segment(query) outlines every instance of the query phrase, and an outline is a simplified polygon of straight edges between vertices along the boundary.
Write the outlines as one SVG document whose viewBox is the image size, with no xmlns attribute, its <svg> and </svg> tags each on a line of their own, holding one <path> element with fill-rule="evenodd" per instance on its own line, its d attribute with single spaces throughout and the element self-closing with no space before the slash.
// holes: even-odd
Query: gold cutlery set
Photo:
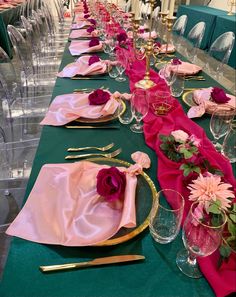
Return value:
<svg viewBox="0 0 236 297">
<path fill-rule="evenodd" d="M 203 76 L 199 75 L 187 75 L 183 78 L 187 81 L 193 80 L 200 81 L 205 81 L 205 78 Z"/>
<path fill-rule="evenodd" d="M 112 152 L 106 153 L 91 153 L 76 155 L 69 155 L 65 157 L 66 160 L 77 159 L 92 157 L 99 157 L 112 158 L 118 155 L 123 151 L 121 150 L 123 149 L 119 148 L 118 149 Z M 114 142 L 103 147 L 88 146 L 88 147 L 69 148 L 66 150 L 69 152 L 78 152 L 86 150 L 96 150 L 104 152 L 109 150 L 109 149 L 113 148 L 114 144 Z"/>
</svg>

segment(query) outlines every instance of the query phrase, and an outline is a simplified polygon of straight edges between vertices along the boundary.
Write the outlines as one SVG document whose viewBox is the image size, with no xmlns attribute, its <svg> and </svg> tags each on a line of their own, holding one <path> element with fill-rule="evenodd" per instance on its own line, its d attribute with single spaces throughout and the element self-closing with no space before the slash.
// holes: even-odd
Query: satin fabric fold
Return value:
<svg viewBox="0 0 236 297">
<path fill-rule="evenodd" d="M 91 33 L 87 32 L 87 29 L 82 29 L 78 30 L 72 30 L 69 36 L 69 38 L 74 39 L 82 37 L 97 37 L 98 35 L 98 31 L 96 30 L 92 31 Z"/>
<path fill-rule="evenodd" d="M 48 244 L 57 244 L 67 246 L 85 246 L 94 245 L 110 238 L 117 233 L 120 228 L 125 227 L 130 228 L 135 227 L 136 223 L 135 200 L 135 194 L 137 182 L 137 177 L 126 173 L 126 186 L 123 200 L 120 200 L 120 204 L 108 202 L 97 194 L 96 187 L 96 177 L 99 171 L 104 168 L 110 168 L 106 165 L 100 165 L 86 161 L 83 161 L 70 164 L 47 164 L 42 167 L 34 186 L 23 208 L 6 232 L 9 235 L 20 237 L 31 241 Z M 120 167 L 118 169 L 122 171 L 127 169 Z"/>
<path fill-rule="evenodd" d="M 50 106 L 44 118 L 40 124 L 43 125 L 61 126 L 66 124 L 81 117 L 92 119 L 97 119 L 109 115 L 114 114 L 120 103 L 111 95 L 110 99 L 105 104 L 101 105 L 90 105 L 88 98 L 89 94 L 85 93 L 80 94 L 76 93 L 71 93 L 73 94 L 68 94 L 62 95 L 55 97 Z"/>
<path fill-rule="evenodd" d="M 76 61 L 65 66 L 62 71 L 57 74 L 58 77 L 73 77 L 77 75 L 83 75 L 81 76 L 92 75 L 96 75 L 105 73 L 107 71 L 107 67 L 110 63 L 110 61 L 106 60 L 101 60 L 90 65 L 88 64 L 91 56 L 87 55 L 89 56 L 83 56 L 79 57 Z"/>
<path fill-rule="evenodd" d="M 194 106 L 190 108 L 187 114 L 189 118 L 200 117 L 206 112 L 213 113 L 216 108 L 223 111 L 226 110 L 231 110 L 232 108 L 232 112 L 236 113 L 236 97 L 232 95 L 228 94 L 227 95 L 230 99 L 230 101 L 226 103 L 222 104 L 217 104 L 216 102 L 212 101 L 211 100 L 211 93 L 213 89 L 212 87 L 203 89 L 193 91 L 193 99 L 197 106 Z"/>
<path fill-rule="evenodd" d="M 69 50 L 72 56 L 74 56 L 79 55 L 83 53 L 87 53 L 101 51 L 103 47 L 103 46 L 102 42 L 99 42 L 99 44 L 95 46 L 89 47 L 89 40 L 83 40 L 77 41 L 73 40 L 70 45 L 69 48 Z"/>
<path fill-rule="evenodd" d="M 172 109 L 167 116 L 157 116 L 150 110 L 148 114 L 144 119 L 144 133 L 146 142 L 156 153 L 158 157 L 157 177 L 162 189 L 163 188 L 171 188 L 176 190 L 183 194 L 185 198 L 185 205 L 184 218 L 185 218 L 191 204 L 188 199 L 189 193 L 186 187 L 185 181 L 183 178 L 182 172 L 179 168 L 180 164 L 173 162 L 166 157 L 160 149 L 159 134 L 169 135 L 172 130 L 183 130 L 189 134 L 189 135 L 194 134 L 197 138 L 201 139 L 201 144 L 200 151 L 205 158 L 210 162 L 212 166 L 216 166 L 223 171 L 225 180 L 232 184 L 235 190 L 236 185 L 235 180 L 230 163 L 222 155 L 216 151 L 214 147 L 207 137 L 203 129 L 189 119 L 185 114 L 179 102 L 174 98 L 172 98 Z M 219 256 L 219 252 L 217 251 L 208 257 L 199 258 L 199 264 L 204 275 L 211 285 L 217 297 L 223 297 L 232 292 L 236 292 L 235 274 L 236 270 L 236 259 L 235 255 L 231 255 L 229 260 L 231 264 L 230 267 L 226 262 L 221 269 L 217 270 L 217 263 Z M 130 80 L 130 86 L 131 92 L 134 88 L 134 84 L 140 79 L 143 78 L 145 71 L 145 64 L 138 61 L 132 65 L 129 71 L 126 72 Z M 160 79 L 159 75 L 153 71 L 151 71 L 151 79 L 156 82 L 157 85 L 149 90 L 150 96 L 150 104 L 156 100 L 154 95 L 156 91 L 167 91 L 168 88 L 164 80 Z M 168 203 L 172 203 L 170 199 Z"/>
</svg>

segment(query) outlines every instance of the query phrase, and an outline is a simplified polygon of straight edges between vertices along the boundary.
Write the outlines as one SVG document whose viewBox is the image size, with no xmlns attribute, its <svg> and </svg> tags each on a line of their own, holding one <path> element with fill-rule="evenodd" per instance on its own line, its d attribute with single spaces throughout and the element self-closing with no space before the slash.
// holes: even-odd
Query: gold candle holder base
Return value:
<svg viewBox="0 0 236 297">
<path fill-rule="evenodd" d="M 176 17 L 172 16 L 173 17 L 167 16 L 166 19 L 166 24 L 168 32 L 171 32 L 173 27 L 174 22 L 176 19 Z"/>
<path fill-rule="evenodd" d="M 162 24 L 165 24 L 166 22 L 166 18 L 168 14 L 168 12 L 159 12 L 159 13 L 161 17 Z"/>
<path fill-rule="evenodd" d="M 156 84 L 150 79 L 144 79 L 139 81 L 135 84 L 136 89 L 137 88 L 146 89 L 148 89 L 155 86 Z"/>
</svg>

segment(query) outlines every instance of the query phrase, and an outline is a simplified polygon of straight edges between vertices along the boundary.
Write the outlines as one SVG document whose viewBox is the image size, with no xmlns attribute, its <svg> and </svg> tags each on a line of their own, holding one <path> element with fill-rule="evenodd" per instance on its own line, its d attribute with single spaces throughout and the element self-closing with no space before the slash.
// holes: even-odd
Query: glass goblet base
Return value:
<svg viewBox="0 0 236 297">
<path fill-rule="evenodd" d="M 135 124 L 133 124 L 130 128 L 132 132 L 137 133 L 143 133 L 143 126 L 137 123 Z"/>
<path fill-rule="evenodd" d="M 119 82 L 123 82 L 127 80 L 126 79 L 125 77 L 116 77 L 115 80 Z"/>
<path fill-rule="evenodd" d="M 221 144 L 217 142 L 213 142 L 213 144 L 215 148 L 218 152 L 221 152 L 222 150 L 222 145 Z"/>
<path fill-rule="evenodd" d="M 183 273 L 189 277 L 194 278 L 201 278 L 202 276 L 202 274 L 200 270 L 199 269 L 196 259 L 191 259 L 189 256 L 189 252 L 185 249 L 183 250 L 182 250 L 177 254 L 176 263 L 178 267 Z"/>
</svg>

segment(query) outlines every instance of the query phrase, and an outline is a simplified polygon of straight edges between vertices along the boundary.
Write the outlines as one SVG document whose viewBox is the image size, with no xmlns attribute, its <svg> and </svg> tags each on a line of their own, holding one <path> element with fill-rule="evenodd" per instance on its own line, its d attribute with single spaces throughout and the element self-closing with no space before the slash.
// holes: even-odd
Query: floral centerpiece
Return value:
<svg viewBox="0 0 236 297">
<path fill-rule="evenodd" d="M 232 185 L 224 181 L 223 172 L 211 165 L 209 161 L 201 154 L 201 140 L 194 135 L 188 135 L 184 130 L 176 130 L 167 135 L 158 135 L 161 142 L 160 148 L 167 158 L 174 162 L 179 163 L 179 169 L 182 171 L 184 184 L 190 192 L 189 197 L 189 201 L 196 201 L 199 203 L 195 215 L 199 218 L 204 217 L 203 213 L 211 214 L 213 221 L 222 211 L 226 212 L 227 217 L 226 230 L 226 237 L 223 238 L 221 247 L 220 248 L 221 259 L 220 260 L 228 258 L 232 250 L 236 250 L 235 244 L 236 234 L 236 205 L 235 196 L 232 189 Z"/>
</svg>

